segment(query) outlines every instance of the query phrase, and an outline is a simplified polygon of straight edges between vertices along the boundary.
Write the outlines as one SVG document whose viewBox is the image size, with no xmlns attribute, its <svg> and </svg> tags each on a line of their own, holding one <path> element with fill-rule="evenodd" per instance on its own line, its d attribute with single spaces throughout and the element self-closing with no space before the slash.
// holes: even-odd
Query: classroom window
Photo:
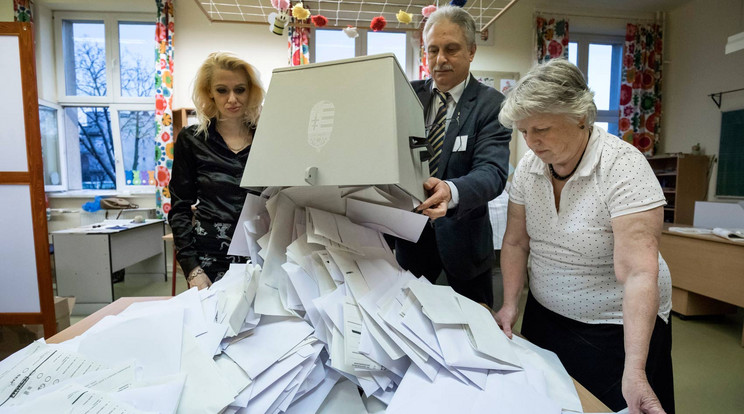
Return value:
<svg viewBox="0 0 744 414">
<path fill-rule="evenodd" d="M 123 159 L 126 185 L 155 185 L 154 173 L 156 162 L 154 155 L 155 151 L 155 140 L 149 138 L 155 136 L 155 111 L 118 111 Z"/>
<path fill-rule="evenodd" d="M 413 51 L 406 32 L 375 32 L 362 28 L 358 29 L 359 36 L 353 39 L 348 37 L 342 30 L 334 29 L 315 29 L 314 34 L 311 38 L 311 61 L 316 63 L 334 60 L 385 53 L 393 53 L 404 71 L 410 78 L 413 71 L 410 66 L 413 59 Z"/>
<path fill-rule="evenodd" d="M 131 190 L 154 191 L 155 149 L 154 99 L 155 85 L 154 45 L 155 29 L 154 16 L 111 13 L 76 13 L 56 12 L 55 17 L 58 93 L 64 125 L 59 131 L 59 139 L 65 142 L 67 169 L 59 174 L 67 176 L 68 190 Z"/>
<path fill-rule="evenodd" d="M 394 53 L 401 66 L 405 69 L 407 66 L 407 50 L 406 33 L 386 32 L 373 32 L 367 31 L 367 54 L 370 55 L 384 53 Z"/>
<path fill-rule="evenodd" d="M 119 76 L 121 80 L 121 96 L 148 97 L 154 96 L 155 82 L 155 68 L 153 55 L 154 41 L 154 24 L 138 22 L 119 22 L 119 39 L 120 65 Z"/>
<path fill-rule="evenodd" d="M 62 39 L 64 62 L 64 80 L 65 94 L 71 96 L 107 96 L 106 58 L 105 35 L 105 24 L 101 21 L 83 21 L 63 20 L 62 25 Z"/>
<path fill-rule="evenodd" d="M 342 59 L 351 58 L 355 56 L 355 39 L 350 38 L 340 30 L 331 30 L 319 29 L 315 31 L 316 37 L 315 36 L 316 49 L 314 62 L 323 62 Z"/>
<path fill-rule="evenodd" d="M 44 101 L 39 101 L 39 109 L 40 127 L 45 190 L 48 191 L 58 191 L 66 189 L 66 183 L 65 166 L 66 162 L 63 147 L 63 143 L 60 139 L 60 131 L 63 129 L 62 124 L 61 107 L 55 104 Z"/>
<path fill-rule="evenodd" d="M 614 135 L 618 135 L 619 105 L 619 94 L 621 82 L 622 56 L 624 41 L 622 37 L 592 35 L 582 34 L 572 34 L 569 44 L 569 60 L 576 65 L 584 74 L 590 88 L 595 94 L 595 103 L 597 107 L 597 119 L 595 123 Z"/>
</svg>

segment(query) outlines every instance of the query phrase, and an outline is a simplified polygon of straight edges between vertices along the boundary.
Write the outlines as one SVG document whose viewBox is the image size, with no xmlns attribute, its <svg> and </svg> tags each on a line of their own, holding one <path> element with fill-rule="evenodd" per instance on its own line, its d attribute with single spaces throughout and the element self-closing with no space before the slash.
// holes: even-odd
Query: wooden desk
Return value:
<svg viewBox="0 0 744 414">
<path fill-rule="evenodd" d="M 672 299 L 674 311 L 686 316 L 725 313 L 735 310 L 735 306 L 744 307 L 744 243 L 732 242 L 714 235 L 694 235 L 672 232 L 665 229 L 662 234 L 659 250 L 670 268 L 673 288 Z M 744 346 L 744 330 L 741 344 Z"/>
<path fill-rule="evenodd" d="M 134 302 L 170 299 L 167 297 L 123 297 L 66 329 L 47 339 L 47 343 L 58 343 L 66 341 L 80 335 L 104 317 L 110 315 L 115 315 L 121 312 Z M 612 411 L 607 407 L 574 379 L 574 383 L 585 413 L 607 413 Z"/>
<path fill-rule="evenodd" d="M 53 232 L 55 267 L 56 271 L 57 291 L 59 296 L 73 296 L 77 299 L 72 315 L 87 315 L 100 309 L 114 301 L 112 273 L 128 267 L 128 274 L 158 275 L 167 279 L 167 270 L 163 237 L 165 231 L 164 220 L 151 219 L 141 223 L 132 223 L 128 220 L 108 221 L 98 224 Z"/>
</svg>

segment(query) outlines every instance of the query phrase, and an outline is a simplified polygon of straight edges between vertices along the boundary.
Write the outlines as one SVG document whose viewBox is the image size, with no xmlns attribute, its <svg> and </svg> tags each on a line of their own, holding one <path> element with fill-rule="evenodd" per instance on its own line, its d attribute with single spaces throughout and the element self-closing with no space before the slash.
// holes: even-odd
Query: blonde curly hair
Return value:
<svg viewBox="0 0 744 414">
<path fill-rule="evenodd" d="M 192 98 L 194 103 L 199 123 L 196 133 L 207 135 L 211 119 L 219 116 L 219 111 L 210 95 L 215 70 L 244 71 L 248 79 L 248 86 L 249 96 L 243 121 L 247 125 L 255 125 L 258 121 L 263 100 L 265 94 L 256 71 L 254 67 L 245 61 L 228 52 L 212 52 L 200 67 L 195 78 Z"/>
</svg>

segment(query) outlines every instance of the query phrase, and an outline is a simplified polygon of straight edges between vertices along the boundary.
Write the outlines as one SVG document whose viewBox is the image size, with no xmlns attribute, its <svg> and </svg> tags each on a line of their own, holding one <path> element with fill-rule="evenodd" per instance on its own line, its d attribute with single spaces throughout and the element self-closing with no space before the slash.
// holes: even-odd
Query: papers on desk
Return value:
<svg viewBox="0 0 744 414">
<path fill-rule="evenodd" d="M 344 188 L 285 189 L 268 199 L 247 202 L 243 213 L 246 247 L 254 240 L 264 264 L 236 264 L 207 290 L 190 290 L 167 301 L 136 303 L 117 316 L 106 317 L 79 337 L 57 346 L 38 342 L 0 363 L 0 412 L 28 412 L 53 405 L 78 410 L 74 404 L 104 404 L 109 412 L 217 413 L 263 413 L 435 412 L 561 413 L 561 409 L 581 411 L 573 383 L 554 355 L 518 339 L 510 340 L 501 332 L 488 310 L 444 286 L 435 286 L 400 268 L 383 237 L 382 231 L 417 241 L 426 217 L 401 210 L 413 201 L 378 187 Z M 256 219 L 265 213 L 272 219 L 269 224 Z"/>
<path fill-rule="evenodd" d="M 98 233 L 105 234 L 116 233 L 121 231 L 143 226 L 158 222 L 164 222 L 164 219 L 148 219 L 141 223 L 137 223 L 129 219 L 113 219 L 109 220 L 105 220 L 101 222 L 73 228 L 56 231 L 53 233 L 62 234 L 66 233 L 79 234 L 93 234 Z"/>
<path fill-rule="evenodd" d="M 699 235 L 707 235 L 711 234 L 734 242 L 744 242 L 744 229 L 735 229 L 715 228 L 711 229 L 707 228 L 685 227 L 669 227 L 668 230 L 672 232 L 676 232 L 684 234 Z"/>
<path fill-rule="evenodd" d="M 670 227 L 667 229 L 671 232 L 675 232 L 685 234 L 701 235 L 712 234 L 712 230 L 708 228 L 685 227 Z"/>
<path fill-rule="evenodd" d="M 739 242 L 744 242 L 744 230 L 733 230 L 721 228 L 714 228 L 711 232 L 715 235 L 723 238 L 730 241 Z"/>
</svg>

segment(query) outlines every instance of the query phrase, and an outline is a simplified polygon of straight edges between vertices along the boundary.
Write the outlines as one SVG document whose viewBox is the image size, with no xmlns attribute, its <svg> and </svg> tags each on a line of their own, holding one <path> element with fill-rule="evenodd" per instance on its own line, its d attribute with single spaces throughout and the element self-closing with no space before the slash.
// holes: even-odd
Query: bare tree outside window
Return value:
<svg viewBox="0 0 744 414">
<path fill-rule="evenodd" d="M 116 150 L 114 146 L 112 116 L 118 116 L 121 142 L 125 172 L 126 185 L 151 185 L 155 183 L 150 177 L 154 174 L 155 162 L 155 134 L 154 111 L 119 111 L 113 115 L 110 106 L 87 106 L 75 108 L 77 112 L 72 119 L 77 120 L 80 151 L 82 189 L 116 189 Z M 74 51 L 73 59 L 65 59 L 65 66 L 74 61 L 74 70 L 66 70 L 66 76 L 68 95 L 73 88 L 75 96 L 108 96 L 105 40 L 103 36 L 103 23 L 89 22 L 66 22 L 66 33 L 72 34 L 64 49 Z M 119 75 L 122 96 L 143 97 L 153 97 L 155 83 L 153 53 L 154 24 L 135 24 L 120 24 L 119 55 L 121 61 Z M 70 79 L 70 72 L 74 73 L 74 79 Z"/>
</svg>

